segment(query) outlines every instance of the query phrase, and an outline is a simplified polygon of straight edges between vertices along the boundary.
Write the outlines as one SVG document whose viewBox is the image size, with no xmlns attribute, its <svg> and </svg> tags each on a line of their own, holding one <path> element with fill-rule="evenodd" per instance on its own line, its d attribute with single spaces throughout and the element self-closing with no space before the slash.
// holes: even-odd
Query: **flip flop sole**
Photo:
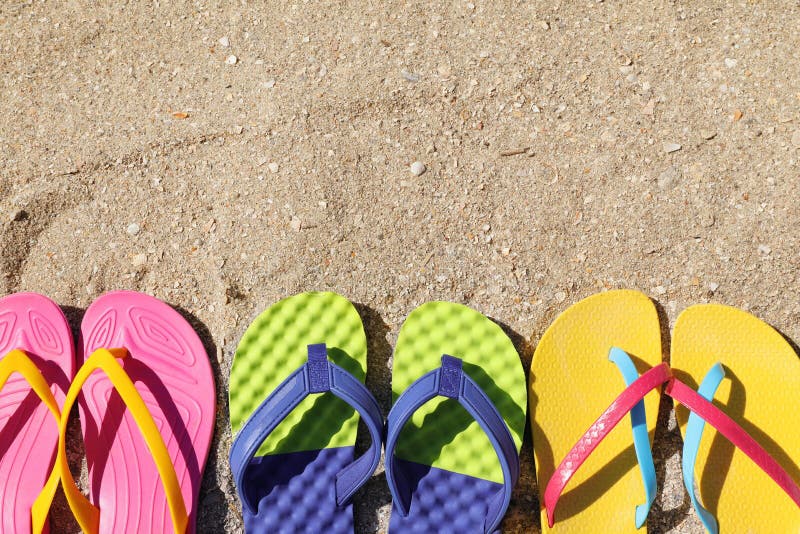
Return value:
<svg viewBox="0 0 800 534">
<path fill-rule="evenodd" d="M 473 531 L 485 521 L 486 502 L 500 488 L 503 478 L 497 456 L 489 440 L 477 422 L 454 400 L 439 397 L 428 402 L 417 411 L 401 431 L 396 451 L 403 472 L 412 479 L 416 489 L 412 498 L 410 514 L 405 518 L 393 511 L 389 530 L 399 532 Z M 505 421 L 519 451 L 525 426 L 526 392 L 525 377 L 518 354 L 512 342 L 498 325 L 477 311 L 459 304 L 447 302 L 429 302 L 418 307 L 408 316 L 399 333 L 393 359 L 392 378 L 393 401 L 423 374 L 440 367 L 442 354 L 449 354 L 463 360 L 464 371 L 485 391 Z"/>
<path fill-rule="evenodd" d="M 778 461 L 794 480 L 800 480 L 800 412 L 797 408 L 800 388 L 800 359 L 786 339 L 768 324 L 739 309 L 717 304 L 689 306 L 676 320 L 672 342 L 671 362 L 675 376 L 696 389 L 698 384 L 713 365 L 719 361 L 725 369 L 726 375 L 714 397 L 714 403 L 736 421 Z M 706 424 L 699 451 L 695 472 L 701 502 L 718 519 L 720 531 L 785 532 L 800 530 L 800 510 L 780 488 L 744 454 L 710 426 Z M 676 417 L 684 433 L 690 413 L 676 402 Z"/>
<path fill-rule="evenodd" d="M 336 474 L 353 460 L 359 415 L 346 403 L 330 394 L 309 396 L 298 405 L 265 440 L 246 472 L 245 491 L 253 492 L 253 500 L 259 503 L 258 515 L 245 514 L 245 528 L 248 533 L 287 532 L 353 532 L 352 505 L 337 508 L 334 491 Z M 308 292 L 283 299 L 260 314 L 246 330 L 237 348 L 230 375 L 229 399 L 232 431 L 235 436 L 246 420 L 268 395 L 291 373 L 306 362 L 309 344 L 326 343 L 330 360 L 363 382 L 366 376 L 367 344 L 362 322 L 357 310 L 346 298 L 331 292 Z"/>
<path fill-rule="evenodd" d="M 24 378 L 16 374 L 11 376 L 0 394 L 0 532 L 31 532 L 31 506 L 41 491 L 52 468 L 58 440 L 58 428 L 51 413 L 33 392 Z M 58 305 L 46 297 L 32 293 L 17 293 L 0 299 L 0 358 L 13 349 L 22 349 L 34 361 L 51 387 L 57 402 L 61 406 L 73 375 L 75 364 L 74 346 L 69 325 Z"/>
<path fill-rule="evenodd" d="M 558 317 L 544 333 L 534 353 L 529 381 L 530 416 L 540 501 L 543 532 L 635 532 L 635 505 L 645 502 L 645 492 L 639 471 L 628 417 L 608 435 L 573 477 L 559 503 L 555 525 L 550 530 L 543 504 L 545 488 L 559 463 L 597 418 L 626 387 L 623 377 L 608 357 L 611 347 L 619 347 L 631 356 L 640 374 L 662 362 L 659 319 L 653 302 L 643 294 L 629 290 L 615 290 L 591 296 L 571 306 Z M 659 394 L 652 392 L 645 397 L 647 425 L 652 440 L 658 414 Z"/>
<path fill-rule="evenodd" d="M 126 348 L 131 356 L 123 362 L 123 367 L 133 381 L 157 424 L 170 454 L 190 517 L 188 532 L 194 532 L 198 493 L 215 423 L 215 388 L 209 359 L 200 339 L 189 323 L 174 309 L 159 300 L 144 294 L 128 291 L 116 291 L 100 296 L 87 310 L 80 328 L 84 358 L 98 348 Z M 134 532 L 147 533 L 172 533 L 173 528 L 162 484 L 149 450 L 135 422 L 105 375 L 96 371 L 85 383 L 80 411 L 90 482 L 90 500 L 100 508 L 100 533 Z"/>
</svg>

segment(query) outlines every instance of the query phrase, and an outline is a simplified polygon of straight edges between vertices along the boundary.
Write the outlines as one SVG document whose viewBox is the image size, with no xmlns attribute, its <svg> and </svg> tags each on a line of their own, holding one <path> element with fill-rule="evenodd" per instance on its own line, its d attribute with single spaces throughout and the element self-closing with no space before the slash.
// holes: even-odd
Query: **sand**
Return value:
<svg viewBox="0 0 800 534">
<path fill-rule="evenodd" d="M 420 2 L 160 2 L 97 7 L 78 1 L 0 3 L 0 241 L 3 292 L 39 291 L 62 303 L 77 328 L 83 308 L 104 291 L 125 288 L 148 292 L 172 304 L 193 320 L 209 349 L 220 391 L 216 436 L 202 489 L 199 532 L 241 532 L 239 507 L 228 467 L 227 376 L 238 339 L 252 317 L 279 298 L 310 289 L 338 291 L 359 305 L 370 340 L 369 386 L 388 412 L 391 350 L 403 318 L 416 306 L 433 298 L 466 303 L 500 322 L 515 342 L 526 366 L 539 335 L 560 311 L 585 296 L 610 288 L 635 288 L 655 298 L 664 319 L 666 352 L 669 326 L 689 304 L 713 301 L 745 308 L 777 327 L 791 339 L 800 340 L 800 213 L 796 204 L 800 187 L 800 5 L 796 2 L 565 2 L 457 1 L 435 6 Z M 679 482 L 679 435 L 665 403 L 655 456 L 663 484 L 648 526 L 652 532 L 702 532 Z M 522 450 L 523 475 L 505 522 L 506 532 L 539 531 L 530 434 Z M 390 500 L 382 469 L 356 498 L 357 533 L 386 531 Z M 61 499 L 54 513 L 63 532 L 74 532 Z M 426 166 L 421 175 L 410 172 L 415 160 Z"/>
</svg>

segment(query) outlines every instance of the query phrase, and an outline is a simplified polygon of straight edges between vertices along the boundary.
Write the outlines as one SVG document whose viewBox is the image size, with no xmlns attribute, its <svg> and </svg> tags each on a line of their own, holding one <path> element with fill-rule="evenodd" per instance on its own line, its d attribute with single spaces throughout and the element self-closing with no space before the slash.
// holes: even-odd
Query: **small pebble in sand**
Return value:
<svg viewBox="0 0 800 534">
<path fill-rule="evenodd" d="M 716 292 L 719 287 L 719 284 L 715 282 L 710 282 L 708 285 L 709 290 L 712 292 Z"/>
<path fill-rule="evenodd" d="M 22 209 L 18 209 L 20 210 L 16 210 L 11 213 L 10 220 L 16 222 L 22 221 L 28 218 L 28 212 Z"/>
<path fill-rule="evenodd" d="M 277 173 L 279 170 L 279 165 L 275 162 L 270 162 L 268 165 L 268 169 L 269 169 L 271 173 Z"/>
<path fill-rule="evenodd" d="M 731 69 L 737 66 L 737 60 L 732 58 L 725 58 L 724 62 L 727 68 Z"/>
<path fill-rule="evenodd" d="M 276 82 L 275 79 L 270 79 L 266 81 L 263 84 L 265 88 L 272 88 L 274 87 Z"/>
<path fill-rule="evenodd" d="M 653 292 L 657 294 L 658 295 L 663 295 L 667 293 L 667 291 L 665 287 L 660 285 L 653 288 Z"/>
<path fill-rule="evenodd" d="M 410 172 L 416 176 L 419 176 L 426 172 L 427 169 L 425 164 L 419 161 L 414 161 L 410 166 Z"/>
<path fill-rule="evenodd" d="M 672 188 L 679 181 L 681 177 L 681 172 L 679 168 L 675 166 L 671 166 L 662 172 L 657 179 L 657 184 L 660 189 L 665 190 Z"/>
<path fill-rule="evenodd" d="M 562 291 L 559 291 L 555 293 L 555 300 L 560 303 L 564 302 L 566 298 L 566 293 Z"/>
<path fill-rule="evenodd" d="M 768 245 L 762 244 L 758 246 L 758 250 L 759 254 L 763 256 L 767 256 L 771 254 L 771 249 Z"/>
<path fill-rule="evenodd" d="M 710 140 L 717 136 L 717 132 L 713 130 L 703 130 L 702 132 L 701 130 L 701 135 L 704 140 Z"/>
<path fill-rule="evenodd" d="M 663 144 L 663 148 L 666 153 L 670 153 L 675 152 L 681 150 L 682 146 L 680 144 L 672 142 L 664 142 Z"/>
<path fill-rule="evenodd" d="M 419 82 L 420 78 L 421 78 L 420 75 L 415 73 L 409 72 L 405 70 L 401 70 L 401 76 L 407 81 L 414 83 Z"/>
<path fill-rule="evenodd" d="M 699 221 L 701 226 L 705 228 L 711 228 L 715 223 L 715 217 L 714 213 L 709 210 L 702 210 L 699 215 Z"/>
<path fill-rule="evenodd" d="M 226 64 L 231 65 L 235 65 L 238 61 L 238 60 L 237 56 L 233 55 L 229 55 L 225 60 Z"/>
<path fill-rule="evenodd" d="M 298 232 L 301 230 L 302 226 L 301 220 L 297 217 L 293 215 L 290 221 L 290 226 L 294 231 Z"/>
<path fill-rule="evenodd" d="M 226 48 L 230 46 L 230 42 L 228 37 L 226 36 L 222 36 L 218 41 L 220 45 Z"/>
<path fill-rule="evenodd" d="M 127 233 L 133 236 L 139 234 L 140 230 L 141 229 L 139 224 L 135 223 L 132 223 L 128 225 L 126 229 Z"/>
<path fill-rule="evenodd" d="M 139 267 L 143 266 L 146 262 L 147 260 L 147 256 L 143 253 L 139 253 L 141 254 L 136 254 L 132 259 L 132 265 L 135 267 Z"/>
<path fill-rule="evenodd" d="M 796 147 L 800 148 L 800 129 L 799 129 L 794 132 L 794 133 L 791 138 L 791 143 Z"/>
</svg>

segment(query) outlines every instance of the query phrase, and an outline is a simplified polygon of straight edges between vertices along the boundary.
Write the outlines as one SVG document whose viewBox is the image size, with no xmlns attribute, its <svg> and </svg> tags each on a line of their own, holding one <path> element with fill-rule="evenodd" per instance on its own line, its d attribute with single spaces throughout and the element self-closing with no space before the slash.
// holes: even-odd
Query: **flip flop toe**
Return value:
<svg viewBox="0 0 800 534">
<path fill-rule="evenodd" d="M 360 317 L 351 303 L 333 292 L 301 293 L 278 302 L 259 315 L 247 329 L 236 351 L 230 378 L 230 405 L 232 430 L 236 436 L 230 452 L 230 462 L 243 510 L 245 530 L 248 534 L 285 533 L 353 533 L 352 496 L 373 474 L 379 463 L 381 452 L 383 421 L 377 402 L 363 384 L 366 366 L 366 339 Z M 362 456 L 354 460 L 354 447 L 359 416 L 371 434 L 372 444 Z"/>
<path fill-rule="evenodd" d="M 392 388 L 395 401 L 387 422 L 386 455 L 386 477 L 394 500 L 389 529 L 391 533 L 420 532 L 430 533 L 496 532 L 510 501 L 511 493 L 519 474 L 519 451 L 525 424 L 525 378 L 518 355 L 511 341 L 497 324 L 478 312 L 463 305 L 445 302 L 429 302 L 413 310 L 401 328 L 393 358 Z"/>
<path fill-rule="evenodd" d="M 19 293 L 0 298 L 0 532 L 26 533 L 47 530 L 48 510 L 59 481 L 58 471 L 53 469 L 57 448 L 61 415 L 65 395 L 74 372 L 75 360 L 73 340 L 67 320 L 58 305 L 46 297 L 32 293 Z"/>
<path fill-rule="evenodd" d="M 129 291 L 116 291 L 101 296 L 87 309 L 81 325 L 82 364 L 66 396 L 64 414 L 78 402 L 89 475 L 90 490 L 88 499 L 80 494 L 66 462 L 66 417 L 61 420 L 59 466 L 67 500 L 83 531 L 90 533 L 194 533 L 198 497 L 203 469 L 209 450 L 215 418 L 215 389 L 208 355 L 194 329 L 179 313 L 166 304 L 150 296 Z"/>
<path fill-rule="evenodd" d="M 683 466 L 684 483 L 699 517 L 709 532 L 800 532 L 800 410 L 796 409 L 800 380 L 800 358 L 782 335 L 761 320 L 741 310 L 716 303 L 689 307 L 677 319 L 673 335 L 671 360 L 677 380 L 666 390 L 676 401 L 676 415 L 684 435 Z"/>
<path fill-rule="evenodd" d="M 672 378 L 669 368 L 662 363 L 660 325 L 654 303 L 637 291 L 619 290 L 593 295 L 571 306 L 557 318 L 542 336 L 533 356 L 529 388 L 530 410 L 537 478 L 540 495 L 542 528 L 544 532 L 635 532 L 644 525 L 656 494 L 656 481 L 651 445 L 657 418 L 660 386 Z M 631 424 L 618 425 L 626 417 Z"/>
</svg>

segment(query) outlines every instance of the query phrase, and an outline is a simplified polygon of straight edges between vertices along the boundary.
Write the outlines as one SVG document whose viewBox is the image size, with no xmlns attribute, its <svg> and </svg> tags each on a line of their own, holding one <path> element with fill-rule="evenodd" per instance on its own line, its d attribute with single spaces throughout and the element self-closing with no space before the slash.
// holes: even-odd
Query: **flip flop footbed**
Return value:
<svg viewBox="0 0 800 534">
<path fill-rule="evenodd" d="M 672 339 L 671 362 L 675 377 L 696 388 L 710 368 L 718 361 L 724 367 L 726 375 L 714 397 L 714 403 L 738 423 L 776 459 L 795 481 L 800 481 L 800 412 L 798 403 L 800 388 L 800 359 L 788 342 L 772 327 L 748 313 L 731 307 L 715 304 L 688 307 L 677 319 Z M 694 472 L 701 502 L 718 519 L 720 531 L 777 532 L 800 531 L 800 510 L 778 486 L 746 456 L 710 425 L 706 424 Z M 690 413 L 676 402 L 676 416 L 684 433 Z"/>
<path fill-rule="evenodd" d="M 635 506 L 645 502 L 644 486 L 638 469 L 629 416 L 625 418 L 599 445 L 573 477 L 559 503 L 553 528 L 549 529 L 544 506 L 544 491 L 557 466 L 584 433 L 626 387 L 623 377 L 608 355 L 613 346 L 628 352 L 640 374 L 662 362 L 659 319 L 654 304 L 643 293 L 627 290 L 617 290 L 591 296 L 575 304 L 562 313 L 543 334 L 534 353 L 529 380 L 529 403 L 543 532 L 635 532 Z M 658 414 L 659 394 L 651 391 L 645 398 L 647 425 L 652 440 Z"/>
<path fill-rule="evenodd" d="M 47 408 L 19 374 L 13 374 L 0 393 L 0 532 L 31 532 L 31 507 L 50 473 L 58 441 L 58 426 Z M 50 386 L 60 407 L 73 375 L 75 363 L 73 339 L 67 321 L 58 305 L 42 295 L 30 293 L 18 293 L 0 299 L 0 359 L 12 349 L 22 349 L 35 363 Z"/>
<path fill-rule="evenodd" d="M 131 356 L 123 361 L 123 367 L 135 384 L 158 427 L 171 457 L 190 517 L 189 532 L 194 532 L 198 493 L 215 423 L 215 386 L 208 356 L 196 332 L 180 314 L 168 305 L 148 295 L 127 291 L 116 291 L 101 296 L 87 310 L 81 326 L 83 354 L 85 359 L 97 348 L 126 348 Z M 164 533 L 174 531 L 162 484 L 149 450 L 133 418 L 103 373 L 94 372 L 83 387 L 83 401 L 79 404 L 89 475 L 90 499 L 100 510 L 100 533 L 136 532 L 145 533 Z"/>
<path fill-rule="evenodd" d="M 334 492 L 336 474 L 352 461 L 359 417 L 357 412 L 341 399 L 327 393 L 311 395 L 304 399 L 265 440 L 247 469 L 245 489 L 259 505 L 258 515 L 244 514 L 246 531 L 250 533 L 267 532 L 353 532 L 352 506 L 337 507 Z M 293 372 L 307 361 L 309 344 L 326 343 L 329 359 L 363 382 L 366 376 L 367 344 L 361 318 L 352 303 L 339 295 L 329 292 L 308 292 L 284 299 L 271 306 L 257 317 L 245 332 L 237 348 L 231 371 L 229 392 L 231 424 L 234 436 L 267 396 Z"/>
<path fill-rule="evenodd" d="M 437 397 L 426 403 L 412 417 L 401 431 L 396 450 L 400 470 L 407 476 L 414 489 L 409 515 L 404 518 L 394 509 L 389 529 L 396 532 L 415 531 L 472 531 L 483 528 L 487 501 L 502 487 L 503 477 L 496 452 L 480 426 L 456 400 Z M 392 391 L 394 400 L 421 376 L 440 367 L 442 354 L 447 354 L 463 360 L 463 369 L 488 396 L 503 418 L 519 451 L 525 426 L 526 394 L 525 377 L 518 354 L 512 342 L 498 325 L 477 311 L 462 305 L 448 302 L 429 302 L 413 310 L 400 329 L 394 354 L 392 372 Z"/>
</svg>

